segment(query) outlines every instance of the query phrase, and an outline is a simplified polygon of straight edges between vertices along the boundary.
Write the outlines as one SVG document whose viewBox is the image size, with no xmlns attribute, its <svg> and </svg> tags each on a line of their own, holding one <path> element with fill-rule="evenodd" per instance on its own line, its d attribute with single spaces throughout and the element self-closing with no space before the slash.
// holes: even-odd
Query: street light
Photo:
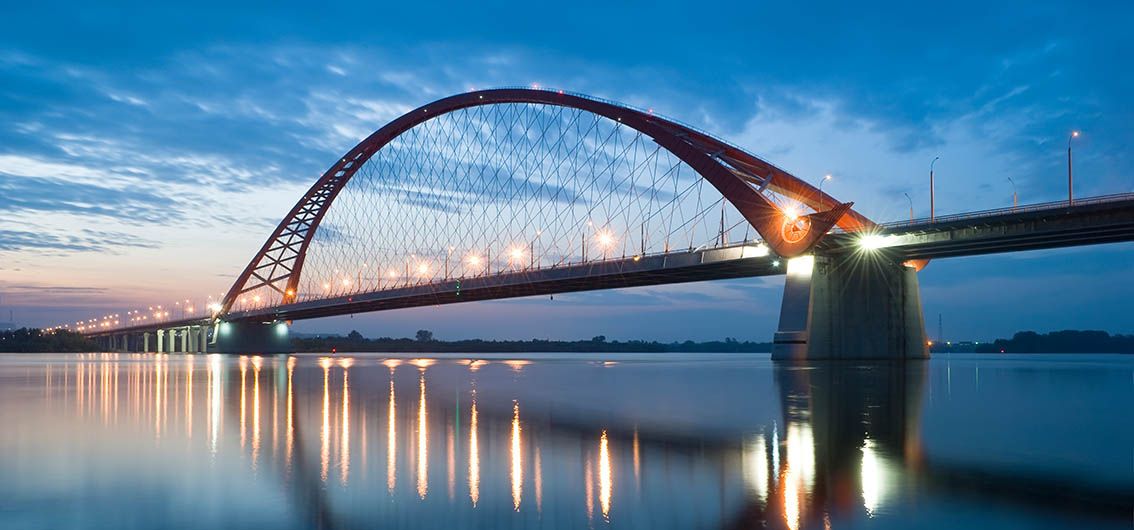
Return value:
<svg viewBox="0 0 1134 530">
<path fill-rule="evenodd" d="M 612 247 L 614 243 L 614 239 L 613 235 L 608 232 L 604 231 L 597 234 L 597 241 L 599 245 L 603 251 L 603 259 L 605 260 L 607 255 L 607 251 Z"/>
<path fill-rule="evenodd" d="M 827 181 L 831 180 L 832 176 L 830 174 L 826 174 L 820 181 L 818 189 L 819 189 L 819 210 L 822 211 L 823 207 L 823 199 L 824 197 L 822 191 L 823 184 Z"/>
<path fill-rule="evenodd" d="M 930 170 L 930 190 L 931 215 L 930 217 L 932 223 L 935 219 L 935 207 L 934 184 L 934 163 L 941 157 L 937 156 L 931 161 Z"/>
<path fill-rule="evenodd" d="M 1071 205 L 1073 201 L 1073 188 L 1072 186 L 1073 182 L 1072 159 L 1072 140 L 1080 135 L 1079 131 L 1072 131 L 1068 139 L 1067 155 L 1068 171 L 1068 204 Z"/>
<path fill-rule="evenodd" d="M 904 192 L 904 194 L 907 199 L 909 203 L 910 224 L 913 224 L 914 218 L 914 210 L 912 198 L 908 194 Z"/>
<path fill-rule="evenodd" d="M 1012 185 L 1013 193 L 1013 210 L 1017 209 L 1018 203 L 1018 197 L 1015 184 L 1012 178 L 1008 176 L 1007 181 Z"/>
</svg>

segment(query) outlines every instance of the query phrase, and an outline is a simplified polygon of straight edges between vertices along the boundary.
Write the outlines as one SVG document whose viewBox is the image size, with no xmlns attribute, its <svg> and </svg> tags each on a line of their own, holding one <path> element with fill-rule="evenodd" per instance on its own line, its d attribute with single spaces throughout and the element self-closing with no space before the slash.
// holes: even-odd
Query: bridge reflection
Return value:
<svg viewBox="0 0 1134 530">
<path fill-rule="evenodd" d="M 527 361 L 283 357 L 157 356 L 137 354 L 93 354 L 45 372 L 49 392 L 63 397 L 78 420 L 96 420 L 105 428 L 147 432 L 157 444 L 187 444 L 208 458 L 237 463 L 228 473 L 254 475 L 269 490 L 282 486 L 291 506 L 312 526 L 354 528 L 389 520 L 410 528 L 462 525 L 521 526 L 550 521 L 563 526 L 779 528 L 832 528 L 881 515 L 925 487 L 960 495 L 976 491 L 983 497 L 1059 513 L 1071 512 L 1107 518 L 1127 517 L 1130 497 L 1099 489 L 1090 501 L 1083 499 L 1091 487 L 1056 483 L 1037 477 L 950 468 L 928 458 L 918 437 L 927 363 L 814 364 L 770 367 L 774 392 L 733 391 L 734 380 L 716 381 L 728 390 L 711 394 L 673 367 L 653 373 L 645 365 L 636 376 L 651 376 L 643 403 L 628 407 L 612 399 L 626 380 L 610 376 L 610 363 L 531 363 Z M 751 399 L 751 407 L 724 408 L 719 394 Z"/>
</svg>

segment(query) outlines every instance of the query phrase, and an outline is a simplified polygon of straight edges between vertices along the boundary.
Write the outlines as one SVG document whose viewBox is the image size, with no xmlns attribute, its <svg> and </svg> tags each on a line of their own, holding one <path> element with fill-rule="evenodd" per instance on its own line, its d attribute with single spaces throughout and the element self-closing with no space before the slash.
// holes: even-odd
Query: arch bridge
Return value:
<svg viewBox="0 0 1134 530">
<path fill-rule="evenodd" d="M 558 90 L 507 88 L 462 93 L 418 107 L 383 126 L 338 159 L 296 203 L 206 317 L 156 320 L 143 316 L 83 327 L 120 348 L 166 351 L 180 339 L 182 351 L 287 351 L 286 325 L 293 320 L 417 306 L 611 288 L 787 273 L 788 277 L 775 352 L 779 358 L 884 357 L 925 357 L 927 352 L 916 274 L 942 241 L 943 222 L 879 226 L 839 200 L 753 154 L 696 129 L 646 110 Z M 984 251 L 995 251 L 997 238 L 1012 238 L 1021 211 L 1007 217 L 966 241 L 985 241 Z M 1106 217 L 1107 240 L 1130 240 L 1134 219 Z M 1031 248 L 1069 244 L 1033 237 Z M 1054 213 L 1067 215 L 1068 203 Z"/>
</svg>

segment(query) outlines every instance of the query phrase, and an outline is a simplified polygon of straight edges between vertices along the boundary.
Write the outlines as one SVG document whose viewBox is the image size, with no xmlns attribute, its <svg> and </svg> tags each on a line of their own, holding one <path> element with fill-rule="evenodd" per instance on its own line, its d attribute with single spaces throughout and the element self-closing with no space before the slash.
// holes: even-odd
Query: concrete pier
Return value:
<svg viewBox="0 0 1134 530">
<path fill-rule="evenodd" d="M 218 328 L 215 352 L 242 354 L 294 353 L 294 348 L 290 340 L 289 325 L 285 322 L 221 322 Z"/>
<path fill-rule="evenodd" d="M 884 254 L 864 251 L 830 256 L 803 256 L 789 260 L 779 330 L 775 335 L 772 358 L 776 360 L 883 359 L 919 359 L 928 357 L 928 352 L 916 270 Z"/>
</svg>

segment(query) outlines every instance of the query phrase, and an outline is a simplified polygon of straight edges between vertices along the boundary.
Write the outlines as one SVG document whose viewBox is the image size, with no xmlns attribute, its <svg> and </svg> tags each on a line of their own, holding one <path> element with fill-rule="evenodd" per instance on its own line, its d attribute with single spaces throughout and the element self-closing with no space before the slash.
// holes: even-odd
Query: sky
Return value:
<svg viewBox="0 0 1134 530">
<path fill-rule="evenodd" d="M 1134 192 L 1134 83 L 1133 3 L 1007 1 L 932 5 L 914 2 L 567 3 L 551 8 L 544 4 L 462 3 L 429 6 L 333 3 L 261 8 L 198 1 L 192 8 L 125 3 L 96 7 L 83 3 L 25 3 L 5 7 L 0 23 L 0 322 L 12 313 L 18 325 L 46 325 L 226 290 L 285 213 L 334 160 L 375 129 L 417 105 L 473 88 L 539 83 L 647 107 L 707 130 L 806 179 L 835 175 L 823 189 L 879 222 L 908 217 L 907 192 L 919 217 L 928 215 L 928 166 L 936 156 L 938 214 L 1012 205 L 1013 182 L 1021 204 L 1058 200 L 1066 196 L 1066 142 L 1071 130 L 1083 131 L 1075 141 L 1076 195 Z M 297 332 L 345 332 L 355 328 L 369 336 L 412 336 L 417 329 L 431 329 L 438 338 L 638 338 L 662 340 L 769 340 L 777 324 L 783 278 L 763 278 L 630 289 L 395 311 L 298 323 Z M 939 316 L 947 339 L 986 340 L 1024 330 L 1095 329 L 1134 334 L 1134 244 L 1127 244 L 934 261 L 920 276 L 927 329 L 937 339 Z"/>
</svg>

